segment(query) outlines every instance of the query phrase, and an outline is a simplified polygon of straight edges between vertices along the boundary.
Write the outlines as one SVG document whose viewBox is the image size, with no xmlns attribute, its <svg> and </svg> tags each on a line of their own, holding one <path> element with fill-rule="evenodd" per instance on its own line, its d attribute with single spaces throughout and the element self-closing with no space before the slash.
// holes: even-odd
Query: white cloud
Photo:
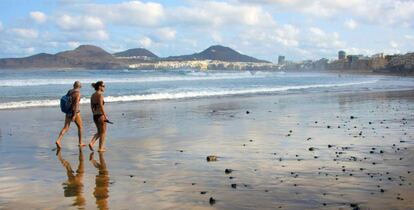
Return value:
<svg viewBox="0 0 414 210">
<path fill-rule="evenodd" d="M 331 50 L 335 50 L 340 48 L 344 48 L 346 45 L 340 38 L 338 33 L 336 32 L 331 33 L 327 33 L 321 29 L 316 27 L 310 27 L 309 30 L 309 34 L 306 35 L 307 39 L 307 42 L 312 46 L 321 49 Z"/>
<path fill-rule="evenodd" d="M 48 46 L 54 47 L 58 47 L 59 43 L 54 41 L 51 41 L 46 43 Z"/>
<path fill-rule="evenodd" d="M 337 12 L 334 8 L 330 7 L 326 7 L 319 2 L 317 1 L 315 1 L 307 7 L 305 7 L 301 8 L 301 11 L 306 14 L 312 15 L 313 16 L 326 17 L 330 17 L 336 14 Z"/>
<path fill-rule="evenodd" d="M 89 34 L 85 35 L 92 40 L 94 39 L 101 40 L 108 40 L 109 38 L 109 36 L 105 30 L 95 30 L 97 31 L 85 32 Z"/>
<path fill-rule="evenodd" d="M 405 35 L 404 34 L 404 38 L 410 40 L 414 40 L 414 36 L 412 35 L 407 35 L 409 34 Z"/>
<path fill-rule="evenodd" d="M 274 24 L 275 22 L 270 14 L 264 10 L 259 6 L 232 4 L 226 2 L 210 1 L 204 1 L 202 2 L 194 2 L 189 6 L 176 8 L 172 8 L 169 12 L 168 15 L 170 22 L 181 24 L 191 24 L 196 26 L 203 25 L 208 25 L 217 27 L 222 26 L 235 26 L 239 25 L 246 26 L 269 26 Z"/>
<path fill-rule="evenodd" d="M 138 42 L 142 47 L 147 48 L 151 46 L 152 44 L 152 40 L 148 37 L 144 37 L 140 39 L 139 38 Z"/>
<path fill-rule="evenodd" d="M 358 24 L 355 20 L 351 19 L 348 20 L 344 22 L 346 23 L 344 23 L 347 28 L 351 30 L 357 29 L 355 28 L 359 25 Z"/>
<path fill-rule="evenodd" d="M 0 22 L 0 31 L 4 30 L 3 29 L 3 25 L 1 21 Z"/>
<path fill-rule="evenodd" d="M 361 55 L 359 54 L 366 55 L 372 55 L 376 53 L 378 53 L 371 49 L 361 48 L 353 47 L 349 47 L 351 48 L 343 48 L 343 49 L 347 54 L 352 55 Z"/>
<path fill-rule="evenodd" d="M 328 18 L 337 17 L 343 15 L 352 16 L 356 19 L 360 20 L 360 22 L 364 22 L 382 25 L 414 26 L 413 20 L 414 18 L 414 0 L 346 0 L 348 1 L 340 0 L 317 0 L 313 1 L 305 0 L 238 0 L 238 2 L 248 4 L 267 4 L 268 9 L 270 6 L 274 11 L 287 10 L 297 12 L 315 17 Z"/>
<path fill-rule="evenodd" d="M 288 24 L 284 25 L 275 30 L 275 34 L 274 38 L 276 41 L 284 46 L 289 47 L 295 47 L 299 45 L 299 43 L 298 38 L 300 30 L 296 27 L 292 25 Z"/>
<path fill-rule="evenodd" d="M 37 11 L 32 11 L 34 12 L 30 12 L 30 18 L 37 23 L 41 24 L 42 23 L 46 22 L 47 18 L 47 17 L 44 13 Z"/>
<path fill-rule="evenodd" d="M 212 38 L 214 42 L 219 43 L 221 43 L 223 41 L 223 37 L 222 36 L 219 32 L 215 31 L 211 32 L 211 38 Z"/>
<path fill-rule="evenodd" d="M 19 28 L 13 28 L 9 30 L 11 31 L 10 32 L 16 36 L 20 37 L 21 38 L 30 39 L 34 39 L 38 37 L 38 33 L 37 31 L 33 29 Z"/>
<path fill-rule="evenodd" d="M 399 46 L 399 45 L 396 41 L 392 40 L 389 42 L 389 45 L 393 48 L 398 48 Z"/>
<path fill-rule="evenodd" d="M 65 14 L 63 15 L 58 17 L 56 21 L 57 25 L 62 29 L 67 30 L 99 30 L 104 28 L 104 24 L 100 18 L 92 16 L 72 16 Z"/>
<path fill-rule="evenodd" d="M 33 53 L 35 50 L 35 48 L 33 47 L 29 47 L 24 49 L 25 54 L 33 54 Z"/>
<path fill-rule="evenodd" d="M 157 30 L 157 37 L 158 37 L 162 40 L 171 40 L 175 39 L 176 35 L 176 30 L 172 28 L 166 27 L 162 28 L 161 28 Z"/>
<path fill-rule="evenodd" d="M 77 48 L 80 44 L 80 42 L 72 41 L 66 43 L 69 48 Z"/>
<path fill-rule="evenodd" d="M 108 33 L 104 30 L 95 30 L 89 31 L 86 30 L 82 31 L 68 31 L 62 32 L 63 41 L 67 42 L 69 40 L 88 41 L 105 41 L 109 39 L 109 37 Z"/>
<path fill-rule="evenodd" d="M 63 14 L 56 19 L 56 23 L 59 28 L 62 29 L 62 33 L 63 37 L 67 40 L 80 40 L 84 41 L 97 40 L 108 40 L 109 36 L 106 30 L 105 31 L 105 26 L 103 22 L 100 18 L 93 16 L 85 15 L 81 16 L 77 16 L 65 14 Z"/>
<path fill-rule="evenodd" d="M 326 36 L 326 34 L 322 29 L 315 27 L 310 27 L 309 30 L 313 36 L 318 38 L 322 38 Z"/>
<path fill-rule="evenodd" d="M 345 1 L 341 0 L 318 0 L 314 1 L 304 0 L 237 0 L 242 3 L 253 4 L 267 4 L 268 7 L 272 6 L 275 7 L 276 11 L 284 10 L 290 10 L 313 16 L 320 17 L 331 17 L 337 14 L 340 10 L 353 8 L 359 4 L 363 0 L 349 0 Z"/>
<path fill-rule="evenodd" d="M 162 5 L 158 3 L 149 2 L 145 3 L 140 1 L 129 1 L 115 4 L 87 4 L 84 8 L 84 13 L 88 13 L 94 16 L 99 17 L 108 22 L 115 24 L 124 25 L 147 26 L 155 26 L 159 25 L 164 18 L 165 14 L 164 9 Z"/>
</svg>

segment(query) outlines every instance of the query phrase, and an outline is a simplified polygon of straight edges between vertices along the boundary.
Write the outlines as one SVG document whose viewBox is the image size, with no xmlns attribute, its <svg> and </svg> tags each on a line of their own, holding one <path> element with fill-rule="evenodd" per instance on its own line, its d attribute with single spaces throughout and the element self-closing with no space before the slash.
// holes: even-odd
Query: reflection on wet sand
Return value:
<svg viewBox="0 0 414 210">
<path fill-rule="evenodd" d="M 90 162 L 92 163 L 94 167 L 98 169 L 98 175 L 96 175 L 95 182 L 96 185 L 93 194 L 96 199 L 96 202 L 97 208 L 102 209 L 110 209 L 108 208 L 109 188 L 109 172 L 108 172 L 104 157 L 104 153 L 103 152 L 99 152 L 99 162 L 97 162 L 94 158 L 94 153 L 93 151 L 90 155 Z"/>
<path fill-rule="evenodd" d="M 83 186 L 84 168 L 84 161 L 82 149 L 79 149 L 79 163 L 78 168 L 76 171 L 76 176 L 70 164 L 70 163 L 63 158 L 59 149 L 57 152 L 57 156 L 59 160 L 62 164 L 66 170 L 68 180 L 63 183 L 64 196 L 67 197 L 75 197 L 74 201 L 72 205 L 75 206 L 83 207 L 85 205 L 86 201 L 84 195 L 83 197 L 83 192 L 84 184 Z"/>
</svg>

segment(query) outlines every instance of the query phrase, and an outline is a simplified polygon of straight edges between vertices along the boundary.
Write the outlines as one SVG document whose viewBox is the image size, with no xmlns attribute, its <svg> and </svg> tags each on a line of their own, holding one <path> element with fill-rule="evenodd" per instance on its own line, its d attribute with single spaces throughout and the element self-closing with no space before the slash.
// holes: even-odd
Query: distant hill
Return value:
<svg viewBox="0 0 414 210">
<path fill-rule="evenodd" d="M 260 60 L 246 55 L 241 54 L 238 52 L 228 47 L 223 46 L 219 45 L 214 45 L 199 53 L 191 54 L 192 55 L 172 56 L 168 57 L 163 60 L 178 61 L 200 60 L 214 60 L 230 62 L 269 62 L 264 60 Z"/>
<path fill-rule="evenodd" d="M 23 58 L 10 58 L 0 59 L 0 68 L 12 68 L 10 69 L 19 68 L 47 68 L 47 66 L 63 68 L 69 66 L 68 60 L 65 59 L 54 55 L 44 53 L 40 53 L 35 55 Z"/>
<path fill-rule="evenodd" d="M 65 51 L 53 54 L 42 53 L 22 58 L 8 58 L 0 59 L 0 69 L 14 69 L 37 68 L 76 68 L 99 69 L 115 69 L 128 68 L 128 65 L 140 63 L 151 63 L 161 61 L 180 61 L 203 60 L 213 60 L 229 62 L 251 62 L 255 63 L 262 62 L 270 63 L 270 62 L 254 58 L 240 53 L 230 48 L 219 45 L 212 46 L 201 52 L 190 55 L 172 56 L 165 58 L 160 58 L 153 53 L 145 49 L 141 48 L 130 49 L 125 51 L 116 53 L 113 55 L 99 47 L 91 45 L 81 45 L 73 50 Z"/>
<path fill-rule="evenodd" d="M 141 57 L 145 57 L 155 59 L 159 58 L 159 57 L 150 51 L 146 49 L 142 48 L 136 48 L 132 49 L 129 49 L 125 51 L 119 52 L 112 54 L 116 57 L 136 57 L 140 58 Z"/>
<path fill-rule="evenodd" d="M 60 52 L 56 54 L 50 54 L 42 53 L 35 55 L 27 57 L 21 58 L 10 58 L 0 59 L 0 68 L 12 68 L 10 69 L 19 68 L 80 68 L 103 69 L 107 69 L 120 68 L 121 64 L 116 58 L 109 53 L 102 49 L 96 46 L 90 45 L 82 45 L 77 48 L 73 50 L 68 51 Z"/>
</svg>

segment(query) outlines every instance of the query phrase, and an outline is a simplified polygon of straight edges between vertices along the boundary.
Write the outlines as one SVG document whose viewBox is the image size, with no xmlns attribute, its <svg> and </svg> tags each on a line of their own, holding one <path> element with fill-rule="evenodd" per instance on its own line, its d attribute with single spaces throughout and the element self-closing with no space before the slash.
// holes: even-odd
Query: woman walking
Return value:
<svg viewBox="0 0 414 210">
<path fill-rule="evenodd" d="M 80 95 L 81 84 L 79 81 L 75 81 L 73 85 L 73 89 L 69 90 L 67 94 L 71 99 L 71 112 L 65 115 L 65 119 L 64 126 L 61 130 L 57 139 L 55 143 L 57 147 L 57 149 L 61 149 L 62 146 L 61 143 L 62 140 L 64 135 L 68 130 L 72 121 L 75 122 L 76 125 L 78 129 L 78 133 L 79 145 L 81 147 L 85 146 L 85 145 L 82 140 L 83 126 L 82 119 L 80 113 L 80 105 L 81 93 Z"/>
<path fill-rule="evenodd" d="M 97 132 L 92 138 L 89 144 L 90 151 L 94 151 L 93 147 L 96 141 L 99 139 L 99 147 L 98 151 L 103 153 L 106 149 L 105 150 L 106 128 L 106 124 L 108 120 L 105 113 L 104 106 L 105 103 L 104 100 L 103 92 L 105 91 L 105 85 L 103 81 L 99 81 L 95 83 L 92 83 L 92 87 L 95 89 L 95 93 L 91 96 L 91 107 L 93 115 L 93 119 L 95 124 L 97 128 Z"/>
</svg>

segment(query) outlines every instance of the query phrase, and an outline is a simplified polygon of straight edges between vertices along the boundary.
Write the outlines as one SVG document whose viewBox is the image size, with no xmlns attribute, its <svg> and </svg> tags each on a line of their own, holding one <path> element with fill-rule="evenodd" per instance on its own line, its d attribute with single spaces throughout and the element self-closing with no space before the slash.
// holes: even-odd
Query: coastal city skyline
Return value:
<svg viewBox="0 0 414 210">
<path fill-rule="evenodd" d="M 325 58 L 336 59 L 338 50 L 343 50 L 349 54 L 361 54 L 370 56 L 377 53 L 394 54 L 404 54 L 412 51 L 414 36 L 412 19 L 414 19 L 414 1 L 362 1 L 356 0 L 344 2 L 340 1 L 304 1 L 260 0 L 250 1 L 238 0 L 216 1 L 114 1 L 73 0 L 11 1 L 0 1 L 1 10 L 0 19 L 0 57 L 22 57 L 44 52 L 53 53 L 74 48 L 82 44 L 98 45 L 112 53 L 132 48 L 143 47 L 162 57 L 172 55 L 192 54 L 215 44 L 228 46 L 244 54 L 276 63 L 280 54 L 286 56 L 286 60 L 300 60 Z"/>
</svg>

